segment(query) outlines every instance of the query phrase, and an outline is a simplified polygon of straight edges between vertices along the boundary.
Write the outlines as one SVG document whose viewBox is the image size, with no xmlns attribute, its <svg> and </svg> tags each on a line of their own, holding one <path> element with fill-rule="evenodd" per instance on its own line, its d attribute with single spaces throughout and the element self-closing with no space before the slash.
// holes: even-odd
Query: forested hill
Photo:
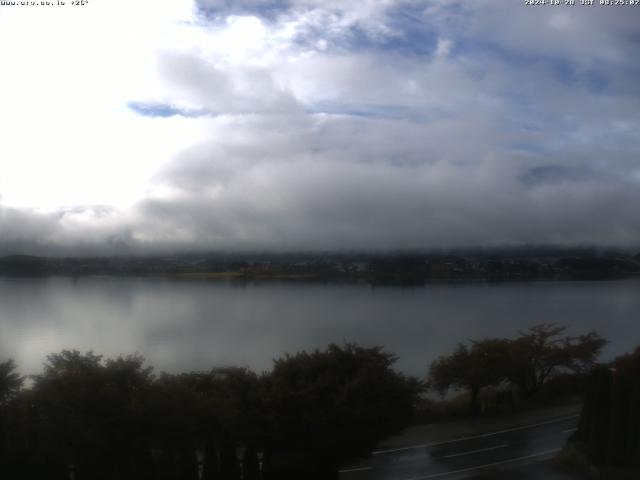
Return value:
<svg viewBox="0 0 640 480">
<path fill-rule="evenodd" d="M 25 255 L 13 255 L 0 258 L 0 276 L 34 276 L 57 275 L 69 276 L 90 275 L 164 275 L 203 278 L 267 279 L 363 281 L 373 283 L 424 283 L 435 280 L 549 280 L 618 278 L 640 274 L 640 253 L 627 251 L 584 249 L 532 249 L 521 249 L 462 251 L 443 253 L 301 253 L 281 254 L 259 253 L 223 253 L 144 256 L 81 257 L 41 257 Z"/>
</svg>

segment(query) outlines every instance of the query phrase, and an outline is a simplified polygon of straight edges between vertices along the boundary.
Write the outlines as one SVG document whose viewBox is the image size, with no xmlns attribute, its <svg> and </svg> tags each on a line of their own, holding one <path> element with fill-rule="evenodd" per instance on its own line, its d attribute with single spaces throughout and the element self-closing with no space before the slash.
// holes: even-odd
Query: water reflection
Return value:
<svg viewBox="0 0 640 480">
<path fill-rule="evenodd" d="M 489 336 L 510 336 L 539 322 L 555 322 L 570 326 L 570 334 L 595 329 L 611 341 L 606 350 L 607 357 L 631 350 L 640 336 L 640 325 L 635 321 L 640 313 L 640 281 L 568 282 L 432 285 L 418 288 L 372 287 L 361 285 L 278 283 L 246 284 L 135 278 L 88 277 L 84 278 L 0 279 L 0 357 L 14 357 L 25 374 L 39 371 L 46 355 L 64 348 L 89 349 L 111 356 L 136 352 L 143 354 L 158 369 L 172 371 L 209 368 L 214 365 L 242 365 L 261 371 L 271 367 L 272 359 L 285 353 L 325 346 L 329 342 L 354 341 L 364 345 L 383 345 L 400 356 L 398 367 L 408 373 L 423 375 L 432 359 L 449 351 L 458 341 Z"/>
</svg>

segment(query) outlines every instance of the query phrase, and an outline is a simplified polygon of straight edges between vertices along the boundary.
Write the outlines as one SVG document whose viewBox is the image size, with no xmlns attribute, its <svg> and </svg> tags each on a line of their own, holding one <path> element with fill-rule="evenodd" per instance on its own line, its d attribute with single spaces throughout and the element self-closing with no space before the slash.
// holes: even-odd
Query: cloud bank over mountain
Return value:
<svg viewBox="0 0 640 480">
<path fill-rule="evenodd" d="M 180 0 L 162 8 L 150 0 L 135 3 L 116 0 L 76 9 L 42 11 L 0 6 L 0 41 L 16 45 L 0 53 L 7 88 L 0 90 L 0 133 L 0 251 L 53 252 L 74 250 L 106 253 L 179 250 L 272 249 L 397 249 L 541 243 L 637 246 L 640 235 L 640 135 L 640 63 L 638 59 L 640 8 L 564 7 L 535 8 L 501 1 L 401 0 L 350 2 L 305 0 L 277 1 Z"/>
</svg>

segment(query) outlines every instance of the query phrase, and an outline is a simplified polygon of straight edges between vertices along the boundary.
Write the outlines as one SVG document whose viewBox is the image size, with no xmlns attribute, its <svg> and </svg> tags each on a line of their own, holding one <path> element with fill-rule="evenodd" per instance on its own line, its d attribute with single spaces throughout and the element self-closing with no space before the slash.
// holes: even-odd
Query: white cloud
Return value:
<svg viewBox="0 0 640 480">
<path fill-rule="evenodd" d="M 207 2 L 216 14 L 198 15 L 193 2 L 112 1 L 67 11 L 0 10 L 0 42 L 14 45 L 0 53 L 6 88 L 0 89 L 0 170 L 0 189 L 5 233 L 0 243 L 15 245 L 31 237 L 31 245 L 120 244 L 190 248 L 407 248 L 453 245 L 544 242 L 633 243 L 640 226 L 629 206 L 637 203 L 639 92 L 631 79 L 640 69 L 632 57 L 634 9 L 625 15 L 611 9 L 526 9 L 520 5 L 506 8 L 504 2 L 410 1 L 323 2 L 304 0 L 281 4 L 274 15 L 261 16 L 269 2 Z M 126 107 L 132 103 L 189 110 L 197 115 L 144 116 Z"/>
<path fill-rule="evenodd" d="M 160 90 L 154 75 L 156 52 L 166 43 L 181 43 L 183 27 L 175 22 L 185 18 L 190 2 L 115 1 L 93 2 L 89 6 L 73 8 L 5 7 L 0 15 L 0 43 L 6 46 L 0 54 L 4 85 L 0 93 L 0 130 L 4 134 L 0 149 L 0 190 L 5 204 L 45 208 L 69 204 L 104 203 L 126 206 L 141 198 L 145 182 L 153 171 L 175 151 L 199 137 L 191 125 L 186 129 L 175 120 L 161 121 L 136 117 L 126 108 L 127 102 L 142 94 Z"/>
</svg>

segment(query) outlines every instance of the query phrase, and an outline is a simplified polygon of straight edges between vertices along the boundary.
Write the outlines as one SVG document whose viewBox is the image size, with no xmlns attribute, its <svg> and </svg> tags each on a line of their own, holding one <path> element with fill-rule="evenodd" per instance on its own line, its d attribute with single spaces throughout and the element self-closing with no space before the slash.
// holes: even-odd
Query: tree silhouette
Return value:
<svg viewBox="0 0 640 480">
<path fill-rule="evenodd" d="M 155 375 L 139 355 L 107 359 L 92 352 L 65 351 L 48 356 L 42 373 L 33 377 L 31 389 L 20 390 L 21 381 L 12 362 L 4 364 L 3 403 L 0 412 L 9 422 L 0 424 L 0 475 L 9 478 L 67 480 L 73 476 L 77 480 L 177 480 L 323 478 L 332 478 L 341 464 L 371 449 L 379 439 L 407 425 L 419 392 L 418 381 L 396 373 L 392 368 L 395 357 L 379 348 L 333 345 L 325 350 L 298 354 L 277 360 L 273 371 L 259 376 L 244 368 L 219 368 L 206 372 Z"/>
<path fill-rule="evenodd" d="M 452 387 L 468 389 L 470 394 L 470 409 L 473 414 L 479 412 L 478 396 L 481 389 L 486 386 L 498 384 L 505 378 L 504 363 L 509 353 L 509 342 L 502 339 L 487 339 L 473 342 L 469 347 L 459 343 L 455 351 L 449 355 L 440 357 L 431 364 L 428 376 L 428 384 L 443 394 Z"/>
<path fill-rule="evenodd" d="M 573 440 L 581 446 L 595 465 L 606 466 L 640 467 L 640 395 L 640 346 L 634 352 L 620 357 L 610 364 L 598 367 L 590 374 L 590 384 L 580 419 L 578 429 Z"/>
<path fill-rule="evenodd" d="M 16 372 L 16 366 L 13 360 L 8 360 L 4 362 L 0 362 L 0 407 L 8 401 L 16 396 L 22 387 L 24 379 Z"/>
<path fill-rule="evenodd" d="M 304 352 L 278 359 L 271 374 L 264 379 L 267 404 L 273 423 L 273 442 L 280 453 L 285 452 L 290 468 L 301 469 L 307 478 L 330 478 L 338 466 L 347 459 L 367 452 L 382 438 L 404 427 L 409 423 L 420 388 L 417 381 L 399 374 L 391 368 L 397 357 L 383 351 L 381 347 L 364 348 L 349 344 L 342 347 L 334 344 L 322 351 Z M 277 462 L 274 451 L 273 463 Z"/>
<path fill-rule="evenodd" d="M 23 384 L 23 379 L 16 371 L 16 366 L 12 359 L 0 363 L 0 477 L 3 472 L 9 473 L 9 463 L 11 463 L 11 456 L 8 451 L 12 444 L 16 443 L 16 439 L 12 438 L 9 431 L 16 412 L 16 406 L 10 405 L 20 392 Z"/>
<path fill-rule="evenodd" d="M 59 354 L 50 355 L 42 373 L 34 378 L 32 401 L 35 406 L 37 418 L 43 420 L 37 423 L 36 433 L 41 450 L 39 454 L 47 463 L 74 469 L 78 478 L 130 478 L 130 470 L 124 467 L 143 459 L 145 447 L 138 433 L 143 426 L 146 414 L 142 400 L 151 380 L 151 369 L 143 366 L 143 358 L 135 356 L 103 361 L 102 356 L 91 353 L 82 354 L 77 351 L 64 351 Z"/>
<path fill-rule="evenodd" d="M 523 397 L 528 398 L 536 394 L 547 381 L 557 373 L 562 372 L 580 373 L 589 371 L 594 365 L 600 353 L 607 342 L 594 331 L 575 337 L 559 337 L 565 331 L 566 327 L 549 324 L 542 324 L 533 327 L 525 332 L 521 332 L 518 338 L 510 342 L 510 355 L 508 361 L 505 365 L 507 378 L 516 386 Z"/>
<path fill-rule="evenodd" d="M 431 387 L 441 392 L 445 392 L 451 387 L 468 389 L 471 396 L 471 411 L 475 413 L 478 409 L 478 397 L 480 390 L 484 387 L 507 381 L 514 385 L 525 399 L 532 397 L 544 386 L 549 379 L 560 373 L 583 373 L 589 371 L 594 365 L 606 341 L 593 331 L 576 337 L 560 336 L 567 328 L 550 324 L 542 324 L 520 333 L 516 339 L 494 338 L 472 341 L 470 347 L 460 343 L 451 354 L 439 357 L 431 364 L 428 375 L 428 382 Z"/>
</svg>

